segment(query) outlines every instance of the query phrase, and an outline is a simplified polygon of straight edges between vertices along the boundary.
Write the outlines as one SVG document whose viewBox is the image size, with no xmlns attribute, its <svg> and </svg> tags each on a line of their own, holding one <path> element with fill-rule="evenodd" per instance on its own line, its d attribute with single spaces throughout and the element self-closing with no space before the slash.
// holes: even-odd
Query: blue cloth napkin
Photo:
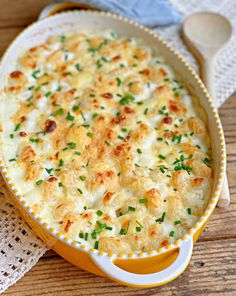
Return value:
<svg viewBox="0 0 236 296">
<path fill-rule="evenodd" d="M 86 4 L 92 7 L 97 9 L 116 13 L 134 20 L 146 26 L 153 28 L 159 26 L 163 26 L 172 24 L 180 22 L 180 17 L 175 10 L 170 7 L 164 0 L 74 0 L 69 2 L 81 3 Z M 64 0 L 59 2 L 65 2 Z"/>
</svg>

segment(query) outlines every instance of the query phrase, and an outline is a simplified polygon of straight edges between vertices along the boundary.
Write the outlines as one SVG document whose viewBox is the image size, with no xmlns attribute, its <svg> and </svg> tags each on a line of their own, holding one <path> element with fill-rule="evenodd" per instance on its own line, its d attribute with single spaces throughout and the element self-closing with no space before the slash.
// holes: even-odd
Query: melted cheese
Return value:
<svg viewBox="0 0 236 296">
<path fill-rule="evenodd" d="M 10 175 L 20 192 L 39 215 L 52 226 L 68 235 L 73 240 L 106 251 L 124 252 L 153 250 L 175 240 L 185 233 L 197 220 L 205 208 L 211 191 L 212 176 L 210 148 L 210 142 L 206 124 L 200 117 L 192 97 L 184 86 L 176 77 L 170 66 L 152 50 L 136 39 L 118 38 L 112 31 L 101 32 L 69 33 L 64 36 L 53 36 L 46 42 L 21 54 L 15 66 L 15 71 L 9 74 L 2 97 L 3 107 L 2 117 L 1 148 Z"/>
</svg>

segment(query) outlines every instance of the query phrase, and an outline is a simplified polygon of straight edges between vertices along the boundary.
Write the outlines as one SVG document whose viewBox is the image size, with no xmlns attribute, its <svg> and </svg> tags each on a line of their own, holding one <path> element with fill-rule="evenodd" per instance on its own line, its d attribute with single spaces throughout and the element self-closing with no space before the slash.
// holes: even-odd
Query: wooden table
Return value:
<svg viewBox="0 0 236 296">
<path fill-rule="evenodd" d="M 52 251 L 47 252 L 31 270 L 18 282 L 7 290 L 3 295 L 25 296 L 34 295 L 54 295 L 58 296 L 89 295 L 157 295 L 165 296 L 172 295 L 236 295 L 236 93 L 220 108 L 220 115 L 223 123 L 227 145 L 228 165 L 227 170 L 232 202 L 230 207 L 226 209 L 216 209 L 206 229 L 194 247 L 194 251 L 192 259 L 186 271 L 177 280 L 164 286 L 146 290 L 142 289 L 134 289 L 120 285 L 108 279 L 96 276 L 77 268 L 64 260 Z M 44 5 L 53 1 L 45 0 L 16 0 L 12 1 L 4 0 L 0 0 L 1 7 L 0 14 L 0 55 L 2 54 L 12 39 L 26 26 L 36 20 L 38 14 Z"/>
</svg>

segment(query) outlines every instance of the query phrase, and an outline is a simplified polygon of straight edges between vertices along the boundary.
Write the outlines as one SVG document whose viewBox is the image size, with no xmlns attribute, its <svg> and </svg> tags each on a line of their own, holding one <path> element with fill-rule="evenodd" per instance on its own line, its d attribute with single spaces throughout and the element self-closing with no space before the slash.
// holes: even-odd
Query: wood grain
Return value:
<svg viewBox="0 0 236 296">
<path fill-rule="evenodd" d="M 227 172 L 230 186 L 231 198 L 231 206 L 226 209 L 216 209 L 199 241 L 195 245 L 192 259 L 186 271 L 177 280 L 164 286 L 146 290 L 142 289 L 134 289 L 117 284 L 108 279 L 96 276 L 75 267 L 61 258 L 52 251 L 47 252 L 33 268 L 19 281 L 13 286 L 8 289 L 3 295 L 25 296 L 42 295 L 50 296 L 97 295 L 157 295 L 166 296 L 225 295 L 230 296 L 236 295 L 236 181 L 236 93 L 220 108 L 220 114 L 224 128 L 227 146 L 228 165 Z M 30 23 L 34 21 L 42 8 L 47 3 L 53 2 L 48 0 L 16 0 L 12 1 L 4 0 L 0 0 L 1 7 L 0 12 L 0 56 L 8 45 L 21 30 Z"/>
<path fill-rule="evenodd" d="M 108 279 L 96 276 L 75 267 L 51 252 L 43 257 L 35 267 L 14 286 L 8 289 L 4 295 L 13 296 L 49 295 L 55 295 L 59 296 L 70 295 L 119 295 L 159 295 L 163 296 L 174 295 L 231 295 L 235 295 L 236 291 L 236 238 L 232 239 L 202 242 L 196 244 L 192 260 L 190 264 L 183 275 L 173 282 L 163 286 L 146 290 L 144 289 L 136 289 L 123 286 L 116 283 Z"/>
<path fill-rule="evenodd" d="M 48 4 L 54 2 L 51 0 L 16 0 L 12 1 L 6 0 L 0 0 L 0 28 L 4 28 L 19 27 L 23 28 L 36 20 L 40 11 L 42 10 L 44 6 Z"/>
</svg>

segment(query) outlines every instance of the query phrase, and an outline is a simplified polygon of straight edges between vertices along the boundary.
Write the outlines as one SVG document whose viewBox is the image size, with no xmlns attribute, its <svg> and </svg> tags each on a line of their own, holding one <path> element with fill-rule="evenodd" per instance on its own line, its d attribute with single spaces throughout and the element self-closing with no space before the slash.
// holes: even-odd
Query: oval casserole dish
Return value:
<svg viewBox="0 0 236 296">
<path fill-rule="evenodd" d="M 182 57 L 168 44 L 148 29 L 128 19 L 112 14 L 100 12 L 81 11 L 79 12 L 68 12 L 49 17 L 30 26 L 19 35 L 7 50 L 2 60 L 0 68 L 0 89 L 3 90 L 6 74 L 12 71 L 20 50 L 29 48 L 44 42 L 49 35 L 62 34 L 75 29 L 79 32 L 85 30 L 101 30 L 110 29 L 122 36 L 131 36 L 140 38 L 149 46 L 158 48 L 160 55 L 164 57 L 180 77 L 189 91 L 199 98 L 199 103 L 206 113 L 211 141 L 214 170 L 212 193 L 207 208 L 196 224 L 182 238 L 167 246 L 147 253 L 140 252 L 127 255 L 116 254 L 116 250 L 109 254 L 73 242 L 67 237 L 57 231 L 45 222 L 27 205 L 27 201 L 22 197 L 8 175 L 7 169 L 4 162 L 0 160 L 1 172 L 12 194 L 13 201 L 25 219 L 39 237 L 51 248 L 67 260 L 77 266 L 95 274 L 107 277 L 126 285 L 135 287 L 146 288 L 162 285 L 173 280 L 183 272 L 189 263 L 192 254 L 193 244 L 197 239 L 204 228 L 216 205 L 218 200 L 225 172 L 226 161 L 224 135 L 219 117 L 211 99 L 200 79 Z"/>
</svg>

